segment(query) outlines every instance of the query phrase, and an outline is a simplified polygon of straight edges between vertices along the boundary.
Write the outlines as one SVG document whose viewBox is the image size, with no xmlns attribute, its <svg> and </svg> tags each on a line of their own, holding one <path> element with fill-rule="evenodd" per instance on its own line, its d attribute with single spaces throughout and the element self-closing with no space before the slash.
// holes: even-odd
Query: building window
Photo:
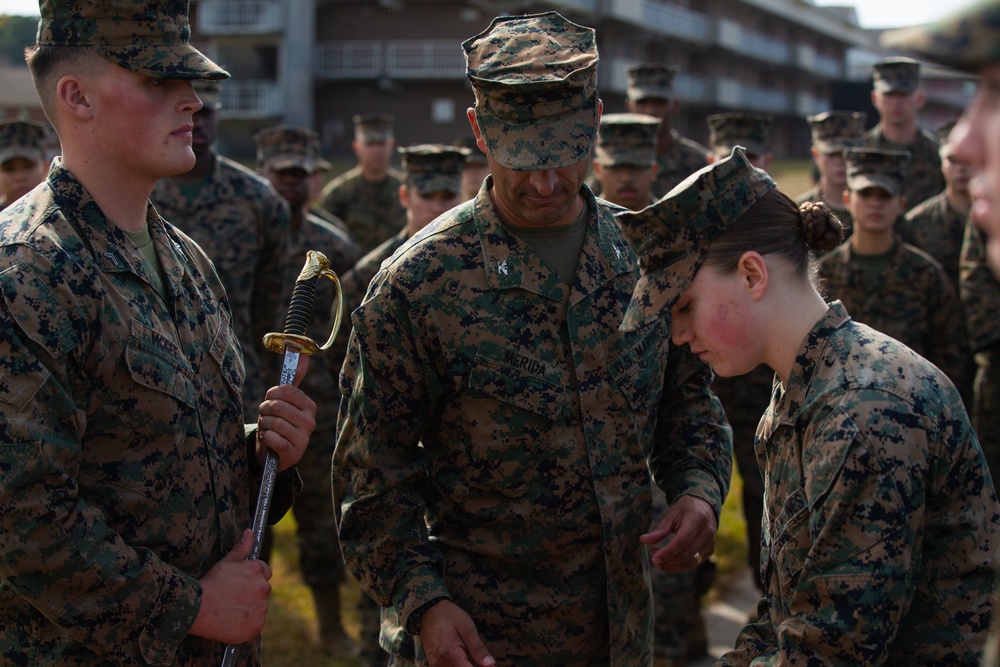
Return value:
<svg viewBox="0 0 1000 667">
<path fill-rule="evenodd" d="M 431 118 L 433 122 L 438 123 L 445 124 L 454 122 L 455 116 L 455 107 L 454 100 L 446 98 L 439 98 L 432 101 L 431 114 Z"/>
</svg>

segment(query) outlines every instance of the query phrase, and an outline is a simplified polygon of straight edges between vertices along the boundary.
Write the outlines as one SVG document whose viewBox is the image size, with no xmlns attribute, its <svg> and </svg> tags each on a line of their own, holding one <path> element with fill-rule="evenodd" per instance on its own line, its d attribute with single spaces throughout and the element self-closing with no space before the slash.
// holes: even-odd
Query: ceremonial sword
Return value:
<svg viewBox="0 0 1000 667">
<path fill-rule="evenodd" d="M 304 354 L 309 355 L 329 348 L 333 343 L 341 325 L 343 296 L 341 285 L 326 256 L 316 250 L 308 250 L 303 268 L 296 280 L 282 333 L 267 333 L 262 340 L 269 350 L 283 355 L 279 384 L 283 386 L 293 384 L 300 356 Z M 253 543 L 247 560 L 258 560 L 261 544 L 269 513 L 277 474 L 278 458 L 273 450 L 266 448 L 261 484 L 252 527 Z M 332 308 L 333 324 L 329 339 L 321 346 L 305 335 L 312 313 L 317 282 L 320 277 L 326 277 L 333 281 L 337 292 Z M 230 644 L 226 649 L 221 667 L 232 667 L 238 645 Z"/>
</svg>

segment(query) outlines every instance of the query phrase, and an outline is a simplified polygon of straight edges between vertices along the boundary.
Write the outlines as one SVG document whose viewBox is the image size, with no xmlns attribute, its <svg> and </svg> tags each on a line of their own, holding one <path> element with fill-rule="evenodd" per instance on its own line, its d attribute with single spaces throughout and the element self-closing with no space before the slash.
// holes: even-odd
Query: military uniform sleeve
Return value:
<svg viewBox="0 0 1000 667">
<path fill-rule="evenodd" d="M 782 592 L 782 614 L 769 610 L 770 630 L 751 625 L 740 634 L 734 652 L 724 656 L 723 665 L 783 665 L 788 664 L 875 665 L 884 663 L 899 632 L 902 617 L 910 611 L 922 562 L 921 546 L 928 505 L 928 488 L 937 486 L 929 477 L 931 448 L 954 446 L 927 418 L 916 415 L 911 407 L 890 392 L 869 392 L 868 396 L 834 406 L 822 420 L 805 427 L 801 455 L 801 485 L 792 484 L 778 517 L 770 517 L 771 534 L 767 544 L 767 585 L 771 606 L 776 589 Z M 948 477 L 947 465 L 932 472 Z M 777 447 L 795 447 L 791 441 L 777 443 Z"/>
<path fill-rule="evenodd" d="M 80 489 L 103 482 L 80 475 L 87 421 L 80 386 L 88 380 L 80 374 L 78 356 L 83 354 L 98 315 L 85 299 L 78 300 L 71 285 L 50 283 L 51 265 L 34 270 L 16 260 L 0 276 L 0 411 L 0 574 L 5 584 L 75 639 L 106 660 L 122 664 L 168 664 L 199 611 L 201 590 L 197 580 L 161 561 L 150 549 L 127 544 L 107 523 L 101 508 L 85 502 Z M 120 493 L 136 493 L 122 487 Z M 88 387 L 93 394 L 102 388 Z"/>
<path fill-rule="evenodd" d="M 651 471 L 655 480 L 671 502 L 682 495 L 691 495 L 706 501 L 714 508 L 717 520 L 730 485 L 732 467 L 732 431 L 720 402 L 710 388 L 713 375 L 710 368 L 691 354 L 688 346 L 678 347 L 671 344 L 664 379 L 663 395 L 657 410 L 657 419 L 649 458 Z"/>
<path fill-rule="evenodd" d="M 333 464 L 334 506 L 338 516 L 338 530 L 345 563 L 367 592 L 383 607 L 395 606 L 405 627 L 410 613 L 431 599 L 449 596 L 441 575 L 442 556 L 429 542 L 425 526 L 423 493 L 427 474 L 427 460 L 419 442 L 428 415 L 434 412 L 436 376 L 413 328 L 406 299 L 384 270 L 373 282 L 365 302 L 352 314 L 353 330 L 341 377 L 342 394 L 337 443 Z"/>
<path fill-rule="evenodd" d="M 928 297 L 932 300 L 931 309 L 931 347 L 928 351 L 928 358 L 942 370 L 957 387 L 971 386 L 968 369 L 969 349 L 967 332 L 960 301 L 954 287 L 942 270 L 939 274 L 941 278 L 938 284 L 928 291 Z"/>
<path fill-rule="evenodd" d="M 987 262 L 982 232 L 970 221 L 967 225 L 960 259 L 960 295 L 965 313 L 969 345 L 974 353 L 994 349 L 1000 341 L 1000 327 L 996 326 L 997 315 L 1000 311 L 1000 283 L 993 274 Z"/>
</svg>

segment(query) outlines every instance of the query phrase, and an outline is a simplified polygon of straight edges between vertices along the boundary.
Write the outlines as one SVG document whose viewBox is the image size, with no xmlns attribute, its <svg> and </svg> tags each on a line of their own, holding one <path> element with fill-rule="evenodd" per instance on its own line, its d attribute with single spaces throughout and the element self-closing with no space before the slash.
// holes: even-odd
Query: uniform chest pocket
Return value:
<svg viewBox="0 0 1000 667">
<path fill-rule="evenodd" d="M 131 335 L 125 346 L 125 365 L 130 376 L 135 383 L 141 386 L 172 397 L 191 408 L 196 408 L 193 372 L 176 343 L 149 327 L 133 320 L 131 328 Z"/>
<path fill-rule="evenodd" d="M 574 413 L 566 374 L 528 355 L 508 350 L 504 351 L 492 344 L 484 343 L 478 351 L 469 379 L 466 421 L 470 425 L 466 450 L 468 462 L 463 475 L 472 487 L 511 498 L 524 497 L 533 485 L 538 483 L 539 471 L 561 465 L 572 448 L 572 442 L 562 442 L 553 436 Z"/>
<path fill-rule="evenodd" d="M 609 364 L 608 371 L 615 384 L 625 397 L 635 414 L 645 416 L 653 414 L 662 393 L 664 378 L 665 351 L 668 345 L 669 331 L 668 326 L 664 320 L 656 320 L 651 325 L 632 334 L 624 342 L 627 346 L 622 354 Z"/>
</svg>

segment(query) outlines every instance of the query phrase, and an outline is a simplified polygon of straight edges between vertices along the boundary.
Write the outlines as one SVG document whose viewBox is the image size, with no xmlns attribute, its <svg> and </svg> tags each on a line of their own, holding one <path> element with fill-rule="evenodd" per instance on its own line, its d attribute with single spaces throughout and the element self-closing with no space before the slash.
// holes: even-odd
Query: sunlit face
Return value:
<svg viewBox="0 0 1000 667">
<path fill-rule="evenodd" d="M 5 161 L 0 167 L 0 193 L 6 202 L 10 203 L 24 195 L 45 179 L 48 165 L 46 161 L 16 157 Z"/>
<path fill-rule="evenodd" d="M 969 190 L 974 201 L 971 212 L 973 220 L 987 233 L 987 250 L 990 263 L 995 273 L 1000 277 L 1000 63 L 994 63 L 983 68 L 980 72 L 981 78 L 977 93 L 950 135 L 950 141 L 954 149 L 956 158 L 969 164 L 975 175 L 970 183 Z"/>
<path fill-rule="evenodd" d="M 841 151 L 832 152 L 828 153 L 820 151 L 814 151 L 814 160 L 821 177 L 828 186 L 842 190 L 846 189 L 846 164 L 843 155 Z"/>
<path fill-rule="evenodd" d="M 873 104 L 879 113 L 881 122 L 887 125 L 898 126 L 907 126 L 915 122 L 919 111 L 923 106 L 926 97 L 921 89 L 909 93 L 873 91 L 872 96 Z"/>
<path fill-rule="evenodd" d="M 651 202 L 652 185 L 655 179 L 656 166 L 619 165 L 605 166 L 595 162 L 594 167 L 595 176 L 601 185 L 601 197 L 611 202 L 632 210 L 639 210 L 648 206 Z"/>
<path fill-rule="evenodd" d="M 445 212 L 462 202 L 462 198 L 459 193 L 447 190 L 422 193 L 410 185 L 403 185 L 400 189 L 400 200 L 407 213 L 407 227 L 411 235 L 418 231 Z"/>
<path fill-rule="evenodd" d="M 740 272 L 725 274 L 705 263 L 671 310 L 671 339 L 675 345 L 689 345 L 692 353 L 711 366 L 719 376 L 730 377 L 747 373 L 763 362 L 763 350 L 760 337 L 755 335 L 756 322 L 752 308 L 752 300 L 744 286 Z"/>
<path fill-rule="evenodd" d="M 194 167 L 195 159 L 192 147 L 193 116 L 202 106 L 189 81 L 148 77 L 130 71 L 109 62 L 98 75 L 89 77 L 92 107 L 100 123 L 93 126 L 93 131 L 100 135 L 95 143 L 125 169 L 131 173 L 157 179 L 190 171 Z"/>
<path fill-rule="evenodd" d="M 862 232 L 874 234 L 891 233 L 896 220 L 903 211 L 903 198 L 898 195 L 893 195 L 880 187 L 868 187 L 863 189 L 849 191 L 847 199 L 847 206 L 853 218 L 855 233 Z"/>
<path fill-rule="evenodd" d="M 310 201 L 311 185 L 311 174 L 307 170 L 297 167 L 292 167 L 281 169 L 266 168 L 263 173 L 282 197 L 286 200 L 292 209 L 296 210 L 306 205 Z"/>
<path fill-rule="evenodd" d="M 364 168 L 379 170 L 383 170 L 387 168 L 390 162 L 395 146 L 395 142 L 392 138 L 386 141 L 359 141 L 355 140 L 352 144 L 353 149 L 360 165 Z"/>
</svg>

